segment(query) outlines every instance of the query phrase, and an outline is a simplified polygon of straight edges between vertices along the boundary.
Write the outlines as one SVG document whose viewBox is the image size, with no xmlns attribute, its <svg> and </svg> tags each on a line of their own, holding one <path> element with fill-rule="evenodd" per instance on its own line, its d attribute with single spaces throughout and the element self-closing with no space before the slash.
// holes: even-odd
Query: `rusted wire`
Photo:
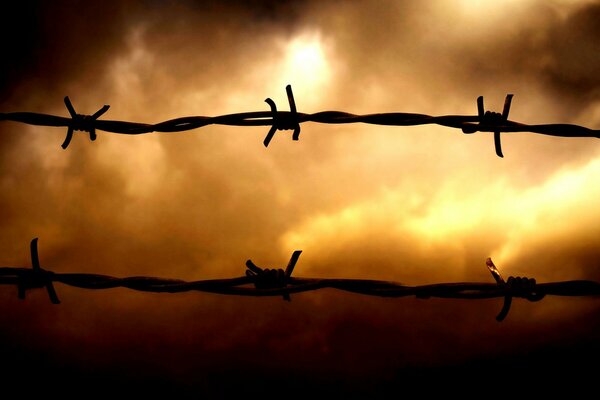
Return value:
<svg viewBox="0 0 600 400">
<path fill-rule="evenodd" d="M 247 268 L 245 276 L 227 279 L 219 279 L 192 281 L 141 276 L 120 278 L 105 275 L 82 273 L 55 273 L 41 268 L 38 259 L 36 237 L 30 244 L 33 269 L 18 267 L 0 267 L 0 285 L 17 285 L 19 298 L 24 299 L 26 290 L 45 287 L 53 304 L 60 303 L 53 287 L 54 282 L 85 289 L 107 289 L 120 287 L 147 292 L 174 293 L 196 291 L 228 295 L 251 296 L 281 296 L 290 301 L 290 294 L 329 288 L 365 295 L 384 297 L 398 297 L 415 296 L 422 299 L 433 297 L 451 299 L 475 299 L 504 298 L 504 304 L 496 319 L 501 322 L 508 314 L 514 297 L 522 298 L 532 301 L 539 301 L 547 295 L 568 296 L 600 296 L 600 283 L 586 280 L 577 280 L 537 284 L 535 279 L 510 277 L 505 283 L 490 258 L 485 262 L 497 283 L 444 283 L 416 286 L 407 286 L 393 282 L 374 280 L 350 279 L 296 278 L 290 277 L 302 251 L 297 250 L 293 253 L 286 269 L 264 269 L 255 265 L 250 259 L 246 263 Z"/>
<path fill-rule="evenodd" d="M 499 157 L 503 157 L 499 133 L 524 132 L 563 137 L 591 137 L 600 138 L 600 131 L 572 124 L 552 124 L 530 125 L 507 120 L 513 95 L 507 94 L 502 114 L 484 110 L 483 97 L 477 99 L 478 115 L 455 115 L 435 116 L 411 113 L 384 113 L 359 115 L 338 111 L 326 111 L 309 114 L 297 112 L 293 94 L 290 84 L 286 88 L 290 111 L 278 111 L 274 102 L 269 98 L 265 100 L 271 107 L 271 111 L 261 111 L 230 114 L 212 117 L 196 116 L 177 118 L 154 124 L 97 119 L 108 110 L 109 106 L 105 106 L 92 115 L 77 114 L 72 106 L 68 97 L 64 99 L 71 118 L 30 112 L 0 113 L 0 120 L 21 122 L 26 124 L 68 128 L 67 135 L 62 145 L 65 150 L 68 146 L 74 131 L 88 132 L 92 141 L 96 139 L 96 130 L 119 134 L 136 135 L 154 132 L 180 132 L 199 128 L 209 125 L 250 126 L 271 126 L 263 142 L 266 148 L 270 143 L 277 130 L 293 130 L 292 139 L 298 141 L 300 133 L 300 124 L 307 122 L 330 124 L 364 123 L 368 124 L 394 126 L 409 126 L 433 124 L 460 129 L 467 134 L 478 132 L 493 132 L 496 152 Z"/>
</svg>

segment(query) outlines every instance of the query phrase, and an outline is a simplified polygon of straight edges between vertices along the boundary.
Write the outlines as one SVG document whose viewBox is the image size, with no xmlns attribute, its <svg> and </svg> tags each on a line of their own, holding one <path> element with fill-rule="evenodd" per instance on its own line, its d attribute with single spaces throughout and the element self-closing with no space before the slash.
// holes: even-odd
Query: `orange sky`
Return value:
<svg viewBox="0 0 600 400">
<path fill-rule="evenodd" d="M 135 137 L 100 133 L 95 143 L 77 134 L 66 152 L 60 148 L 65 130 L 3 122 L 0 126 L 0 265 L 28 266 L 28 240 L 39 236 L 41 265 L 56 272 L 88 272 L 121 276 L 144 275 L 191 279 L 241 276 L 248 257 L 263 266 L 284 267 L 294 249 L 304 250 L 294 275 L 392 280 L 408 284 L 492 280 L 484 261 L 491 256 L 504 276 L 525 275 L 544 281 L 600 278 L 600 142 L 595 139 L 564 139 L 523 133 L 503 135 L 504 160 L 495 156 L 491 134 L 462 135 L 459 131 L 437 126 L 407 127 L 303 124 L 300 142 L 292 142 L 289 132 L 279 132 L 267 150 L 261 145 L 268 128 L 212 126 L 180 134 L 152 134 Z M 152 123 L 181 116 L 269 110 L 263 99 L 270 97 L 286 111 L 285 84 L 292 84 L 299 112 L 338 110 L 355 113 L 412 112 L 431 114 L 476 114 L 476 96 L 485 95 L 486 108 L 499 112 L 506 93 L 515 93 L 510 119 L 527 123 L 574 123 L 597 129 L 600 125 L 600 5 L 593 1 L 473 1 L 438 1 L 422 2 L 372 1 L 368 2 L 298 1 L 281 6 L 262 1 L 196 5 L 192 2 L 131 2 L 74 6 L 59 3 L 17 10 L 13 18 L 24 18 L 3 73 L 1 111 L 33 111 L 67 116 L 61 97 L 69 95 L 78 113 L 93 113 L 105 103 L 112 107 L 102 118 Z M 70 371 L 83 367 L 105 376 L 161 377 L 166 384 L 191 385 L 215 392 L 225 377 L 270 373 L 280 377 L 293 370 L 313 385 L 331 385 L 341 379 L 359 389 L 394 381 L 404 374 L 473 365 L 490 365 L 498 358 L 511 367 L 519 354 L 578 361 L 583 348 L 597 352 L 600 304 L 595 298 L 548 298 L 537 304 L 516 300 L 508 319 L 500 325 L 494 319 L 502 301 L 375 299 L 329 290 L 292 296 L 291 304 L 276 298 L 243 299 L 200 293 L 166 295 L 137 293 L 121 289 L 94 292 L 57 285 L 61 306 L 50 305 L 44 291 L 33 291 L 24 303 L 16 299 L 16 288 L 0 287 L 0 327 L 14 351 Z M 564 363 L 544 365 L 561 372 Z"/>
</svg>

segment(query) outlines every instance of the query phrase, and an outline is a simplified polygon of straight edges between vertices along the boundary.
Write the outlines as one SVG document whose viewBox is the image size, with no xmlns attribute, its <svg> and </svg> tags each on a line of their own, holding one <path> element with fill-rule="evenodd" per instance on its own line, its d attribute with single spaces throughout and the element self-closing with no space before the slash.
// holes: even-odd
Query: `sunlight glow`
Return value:
<svg viewBox="0 0 600 400">
<path fill-rule="evenodd" d="M 473 16 L 481 16 L 483 14 L 487 15 L 498 12 L 502 10 L 515 5 L 515 4 L 522 3 L 522 1 L 512 0 L 496 0 L 492 1 L 472 0 L 460 0 L 457 2 L 453 2 L 450 4 L 456 5 L 463 14 Z"/>
<path fill-rule="evenodd" d="M 573 229 L 582 229 L 599 214 L 595 202 L 600 196 L 600 187 L 596 184 L 600 169 L 600 157 L 576 168 L 559 171 L 538 186 L 524 189 L 513 187 L 508 180 L 499 180 L 479 191 L 469 187 L 465 193 L 465 183 L 461 180 L 455 181 L 440 189 L 433 199 L 424 201 L 424 197 L 416 197 L 412 202 L 401 188 L 328 215 L 320 215 L 310 218 L 294 230 L 283 235 L 282 242 L 285 248 L 301 245 L 314 251 L 318 249 L 329 252 L 333 245 L 365 241 L 370 235 L 391 238 L 412 237 L 416 239 L 415 245 L 434 246 L 447 246 L 451 243 L 462 245 L 481 239 L 477 236 L 487 231 L 495 261 L 505 264 L 519 257 L 523 249 L 534 241 L 553 243 L 562 235 L 569 235 Z"/>
<path fill-rule="evenodd" d="M 282 78 L 288 83 L 294 84 L 307 90 L 313 90 L 328 81 L 330 76 L 329 64 L 328 64 L 322 42 L 319 35 L 315 34 L 305 34 L 292 39 L 286 46 L 286 57 L 285 66 Z"/>
</svg>

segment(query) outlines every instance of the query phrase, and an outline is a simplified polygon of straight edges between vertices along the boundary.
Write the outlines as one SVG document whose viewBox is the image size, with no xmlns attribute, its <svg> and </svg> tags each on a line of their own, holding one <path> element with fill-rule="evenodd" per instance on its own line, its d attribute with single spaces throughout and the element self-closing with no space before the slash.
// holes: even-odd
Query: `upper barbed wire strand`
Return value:
<svg viewBox="0 0 600 400">
<path fill-rule="evenodd" d="M 526 132 L 561 137 L 589 137 L 600 138 L 600 131 L 573 124 L 541 124 L 531 125 L 508 120 L 508 113 L 513 95 L 507 95 L 503 113 L 484 112 L 482 95 L 477 100 L 478 115 L 452 115 L 436 116 L 414 113 L 380 113 L 359 115 L 340 111 L 325 111 L 308 114 L 297 112 L 291 86 L 287 85 L 286 90 L 291 111 L 279 111 L 271 99 L 266 100 L 272 110 L 229 114 L 211 117 L 207 116 L 193 116 L 177 118 L 153 124 L 97 119 L 110 107 L 106 105 L 92 115 L 76 114 L 68 98 L 64 99 L 72 118 L 29 112 L 0 113 L 0 120 L 20 122 L 28 124 L 55 127 L 68 127 L 68 132 L 62 147 L 66 149 L 69 144 L 74 130 L 88 132 L 93 141 L 96 137 L 96 131 L 101 131 L 118 134 L 137 135 L 155 132 L 170 133 L 187 131 L 210 125 L 243 126 L 272 126 L 264 140 L 264 146 L 268 146 L 277 130 L 293 130 L 293 140 L 299 140 L 300 124 L 307 122 L 327 124 L 341 124 L 360 123 L 390 126 L 411 126 L 433 124 L 451 128 L 460 129 L 465 133 L 486 132 L 493 132 L 497 156 L 503 157 L 500 142 L 500 133 Z"/>
</svg>

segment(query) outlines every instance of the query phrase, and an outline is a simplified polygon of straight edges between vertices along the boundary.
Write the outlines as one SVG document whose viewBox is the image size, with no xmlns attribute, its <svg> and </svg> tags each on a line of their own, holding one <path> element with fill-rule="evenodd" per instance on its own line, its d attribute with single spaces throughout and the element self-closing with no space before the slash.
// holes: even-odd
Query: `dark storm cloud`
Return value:
<svg viewBox="0 0 600 400">
<path fill-rule="evenodd" d="M 10 54 L 3 65 L 7 73 L 3 75 L 2 101 L 20 101 L 29 97 L 36 90 L 52 95 L 56 89 L 62 89 L 64 83 L 90 84 L 98 79 L 103 67 L 125 44 L 123 39 L 131 23 L 135 23 L 138 8 L 130 2 L 74 2 L 25 2 L 3 14 L 4 18 L 11 19 L 12 23 L 2 24 L 3 36 L 8 43 Z"/>
<path fill-rule="evenodd" d="M 581 107 L 599 98 L 600 80 L 595 72 L 600 67 L 597 55 L 600 51 L 600 4 L 587 4 L 578 7 L 566 16 L 559 14 L 550 4 L 534 3 L 531 7 L 536 13 L 523 13 L 504 19 L 501 25 L 492 25 L 488 39 L 483 42 L 473 41 L 464 51 L 461 66 L 467 69 L 469 77 L 482 80 L 506 76 L 523 75 L 528 81 L 539 82 L 549 88 L 551 94 L 557 96 L 557 103 L 562 106 L 562 117 L 577 114 Z"/>
<path fill-rule="evenodd" d="M 10 106 L 32 97 L 34 92 L 43 92 L 45 96 L 60 95 L 71 87 L 88 87 L 96 84 L 103 78 L 105 66 L 128 50 L 127 35 L 141 24 L 148 24 L 148 39 L 156 42 L 156 50 L 158 55 L 167 50 L 161 47 L 161 41 L 170 43 L 169 49 L 177 56 L 177 49 L 184 46 L 187 51 L 185 59 L 172 58 L 167 64 L 180 64 L 195 60 L 212 60 L 215 64 L 224 53 L 234 54 L 244 46 L 221 40 L 235 29 L 247 32 L 246 40 L 251 41 L 253 34 L 276 28 L 281 31 L 292 30 L 304 1 L 278 2 L 256 0 L 252 1 L 209 2 L 179 1 L 170 2 L 140 1 L 106 2 L 100 1 L 28 2 L 12 5 L 2 16 L 5 20 L 0 29 L 5 41 L 4 53 L 6 58 L 1 67 L 0 101 Z M 205 57 L 189 57 L 191 50 L 205 54 Z M 217 45 L 232 52 L 215 51 Z M 203 68 L 203 65 L 191 64 L 190 68 Z"/>
<path fill-rule="evenodd" d="M 596 72 L 600 67 L 600 58 L 596 55 L 600 54 L 600 4 L 590 4 L 579 9 L 551 30 L 547 43 L 551 57 L 545 70 L 550 84 L 555 87 L 559 94 L 568 93 L 574 98 L 580 98 L 581 102 L 597 100 L 600 96 L 600 77 Z"/>
<path fill-rule="evenodd" d="M 505 7 L 481 4 L 472 14 L 465 12 L 477 4 L 461 6 L 461 2 L 419 2 L 384 2 L 365 8 L 359 3 L 348 3 L 342 13 L 336 13 L 335 5 L 326 5 L 316 11 L 315 16 L 323 30 L 337 39 L 340 57 L 343 57 L 356 87 L 367 86 L 370 81 L 386 80 L 388 88 L 402 88 L 402 80 L 415 81 L 432 93 L 448 90 L 467 95 L 484 91 L 488 87 L 504 83 L 510 91 L 525 84 L 548 88 L 550 96 L 555 96 L 560 118 L 574 117 L 584 105 L 598 99 L 598 54 L 600 50 L 600 4 L 594 3 L 573 6 L 565 15 L 553 2 L 510 2 Z M 404 91 L 398 90 L 399 97 L 411 96 Z"/>
</svg>

